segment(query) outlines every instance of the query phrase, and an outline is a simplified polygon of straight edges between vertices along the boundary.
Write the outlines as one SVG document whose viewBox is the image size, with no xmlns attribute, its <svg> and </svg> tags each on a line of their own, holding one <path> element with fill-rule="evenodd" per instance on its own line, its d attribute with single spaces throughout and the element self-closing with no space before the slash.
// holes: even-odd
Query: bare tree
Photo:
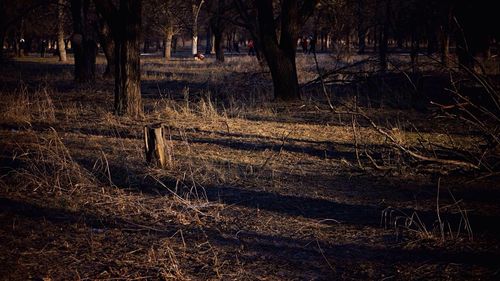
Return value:
<svg viewBox="0 0 500 281">
<path fill-rule="evenodd" d="M 172 1 L 170 0 L 165 0 L 164 3 L 165 21 L 164 32 L 165 36 L 164 43 L 164 56 L 166 60 L 170 60 L 171 58 L 172 46 L 172 41 L 174 33 L 174 19 L 172 15 Z"/>
<path fill-rule="evenodd" d="M 192 38 L 192 54 L 194 55 L 198 53 L 197 44 L 198 46 L 198 20 L 199 16 L 202 6 L 205 2 L 204 0 L 199 0 L 199 2 L 195 0 L 191 2 L 191 7 L 192 17 L 190 29 Z"/>
<path fill-rule="evenodd" d="M 279 39 L 276 31 L 278 27 L 274 15 L 273 1 L 261 1 L 257 0 L 256 5 L 258 14 L 259 36 L 262 43 L 262 49 L 271 73 L 274 89 L 274 96 L 276 100 L 283 101 L 294 101 L 300 99 L 300 95 L 297 75 L 296 60 L 296 50 L 300 29 L 312 13 L 319 0 L 306 0 L 302 1 L 294 0 L 284 0 L 280 2 L 280 14 L 278 19 L 280 34 Z"/>
<path fill-rule="evenodd" d="M 65 39 L 64 25 L 65 17 L 65 8 L 66 0 L 58 0 L 58 20 L 57 27 L 58 31 L 57 38 L 58 51 L 59 55 L 59 60 L 63 62 L 67 62 L 66 48 L 64 39 Z"/>
</svg>

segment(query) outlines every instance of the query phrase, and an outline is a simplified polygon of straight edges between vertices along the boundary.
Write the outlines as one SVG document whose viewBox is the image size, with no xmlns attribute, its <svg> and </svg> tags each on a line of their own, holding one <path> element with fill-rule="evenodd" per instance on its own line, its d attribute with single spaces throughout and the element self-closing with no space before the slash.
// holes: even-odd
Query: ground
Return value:
<svg viewBox="0 0 500 281">
<path fill-rule="evenodd" d="M 143 80 L 142 87 L 145 115 L 140 119 L 113 116 L 113 81 L 98 78 L 94 85 L 75 85 L 72 79 L 72 65 L 58 62 L 56 58 L 29 57 L 2 62 L 0 66 L 0 207 L 0 280 L 165 280 L 494 280 L 500 278 L 498 176 L 454 166 L 415 160 L 396 149 L 371 126 L 336 103 L 332 112 L 320 91 L 304 89 L 303 101 L 292 104 L 272 103 L 272 85 L 268 74 L 253 57 L 229 56 L 223 65 L 208 59 L 201 62 L 181 57 L 168 62 L 154 56 L 142 58 Z M 420 111 L 366 96 L 361 107 L 366 115 L 388 129 L 404 145 L 413 145 L 424 139 L 438 145 L 473 150 L 480 140 L 454 121 L 442 119 L 430 110 Z M 142 126 L 162 122 L 167 130 L 169 162 L 165 169 L 145 163 Z M 299 56 L 298 60 L 301 84 L 317 77 L 312 56 Z M 321 69 L 335 68 L 334 57 L 321 55 Z M 338 89 L 335 98 L 352 102 L 342 90 Z M 101 57 L 98 71 L 105 69 Z"/>
</svg>

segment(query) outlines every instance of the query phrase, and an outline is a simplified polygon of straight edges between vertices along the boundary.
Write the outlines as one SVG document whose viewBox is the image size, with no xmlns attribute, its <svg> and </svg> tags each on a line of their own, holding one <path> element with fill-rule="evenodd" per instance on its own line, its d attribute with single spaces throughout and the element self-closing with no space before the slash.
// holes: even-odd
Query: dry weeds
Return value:
<svg viewBox="0 0 500 281">
<path fill-rule="evenodd" d="M 112 86 L 104 81 L 93 89 L 60 91 L 49 81 L 44 86 L 20 85 L 16 91 L 2 92 L 0 142 L 1 159 L 0 202 L 1 277 L 11 280 L 25 280 L 30 278 L 124 280 L 239 280 L 426 279 L 461 279 L 494 277 L 498 268 L 498 242 L 493 225 L 500 214 L 496 200 L 489 199 L 498 192 L 494 179 L 488 178 L 475 183 L 464 184 L 470 176 L 453 166 L 434 166 L 394 151 L 387 138 L 360 120 L 353 126 L 353 114 L 340 106 L 333 115 L 318 95 L 309 94 L 303 103 L 285 106 L 271 103 L 268 75 L 251 58 L 231 59 L 223 66 L 208 62 L 176 61 L 166 64 L 158 59 L 145 59 L 144 96 L 147 115 L 141 122 L 111 115 Z M 466 129 L 445 132 L 425 114 L 388 108 L 364 108 L 366 114 L 384 126 L 397 143 L 406 147 L 425 146 L 428 151 L 440 147 L 475 151 L 480 138 L 468 135 Z M 165 123 L 172 146 L 172 164 L 168 170 L 146 165 L 143 153 L 142 127 L 153 122 Z M 467 223 L 473 228 L 474 241 L 456 233 L 462 213 L 454 213 L 459 208 L 467 211 Z M 314 78 L 315 68 L 311 57 L 299 57 L 302 82 Z M 449 227 L 452 232 L 434 231 L 437 175 L 441 177 L 441 190 L 450 189 L 452 193 L 441 193 L 438 200 L 439 228 Z M 388 207 L 409 216 L 387 218 L 387 229 L 379 222 Z M 321 68 L 328 68 L 328 60 L 322 57 Z M 384 169 L 374 168 L 373 162 Z"/>
</svg>

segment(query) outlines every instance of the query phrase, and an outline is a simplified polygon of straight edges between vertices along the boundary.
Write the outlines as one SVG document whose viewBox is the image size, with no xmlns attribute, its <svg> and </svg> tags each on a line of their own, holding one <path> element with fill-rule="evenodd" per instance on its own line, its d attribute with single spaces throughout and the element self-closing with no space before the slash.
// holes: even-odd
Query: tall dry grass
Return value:
<svg viewBox="0 0 500 281">
<path fill-rule="evenodd" d="M 43 84 L 33 91 L 29 89 L 27 85 L 20 83 L 19 87 L 12 92 L 2 93 L 2 101 L 0 102 L 1 120 L 5 122 L 20 123 L 29 123 L 33 121 L 44 122 L 56 122 L 56 108 L 52 97 L 54 94 L 54 90 L 49 86 Z"/>
</svg>

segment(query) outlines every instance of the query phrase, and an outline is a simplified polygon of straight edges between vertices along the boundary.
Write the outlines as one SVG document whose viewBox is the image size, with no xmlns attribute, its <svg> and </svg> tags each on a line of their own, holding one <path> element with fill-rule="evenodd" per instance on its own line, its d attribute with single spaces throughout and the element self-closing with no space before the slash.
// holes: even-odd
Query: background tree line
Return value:
<svg viewBox="0 0 500 281">
<path fill-rule="evenodd" d="M 1 52 L 9 51 L 19 57 L 26 53 L 54 50 L 62 61 L 66 61 L 66 49 L 74 55 L 75 81 L 79 83 L 90 83 L 96 78 L 96 56 L 101 50 L 108 61 L 104 76 L 115 78 L 115 110 L 117 114 L 136 116 L 143 114 L 140 95 L 140 52 L 161 52 L 167 60 L 183 46 L 190 47 L 192 55 L 203 52 L 207 54 L 214 53 L 217 61 L 221 63 L 225 61 L 225 52 L 244 48 L 250 39 L 254 42 L 257 58 L 262 65 L 269 68 L 273 82 L 275 99 L 283 101 L 292 101 L 300 99 L 300 94 L 295 61 L 299 38 L 317 42 L 317 51 L 323 52 L 371 54 L 378 56 L 380 71 L 387 71 L 387 57 L 394 53 L 406 53 L 410 55 L 412 65 L 416 65 L 420 55 L 434 55 L 445 65 L 457 61 L 461 67 L 472 68 L 482 66 L 481 62 L 497 54 L 500 31 L 497 27 L 499 21 L 491 3 L 485 0 L 472 1 L 458 0 L 287 0 L 274 1 L 242 0 L 26 0 L 14 1 L 0 0 L 0 36 Z"/>
</svg>

